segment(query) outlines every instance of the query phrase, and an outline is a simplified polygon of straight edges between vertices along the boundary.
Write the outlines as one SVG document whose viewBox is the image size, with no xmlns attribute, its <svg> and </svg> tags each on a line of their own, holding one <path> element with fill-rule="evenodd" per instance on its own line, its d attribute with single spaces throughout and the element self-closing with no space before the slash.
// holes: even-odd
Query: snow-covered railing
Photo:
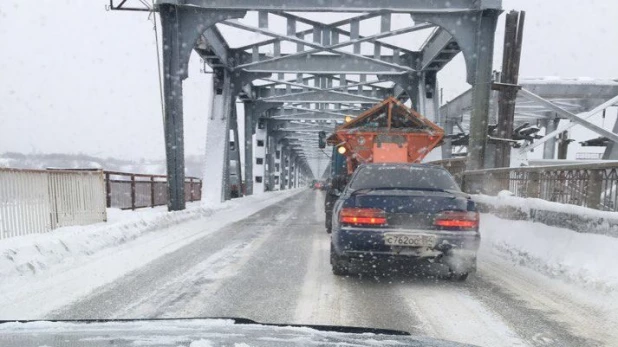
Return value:
<svg viewBox="0 0 618 347">
<path fill-rule="evenodd" d="M 596 163 L 533 167 L 505 168 L 469 171 L 465 171 L 462 175 L 462 187 L 466 192 L 494 195 L 503 190 L 508 190 L 518 197 L 539 198 L 544 200 L 581 206 L 608 211 L 616 211 L 618 204 L 618 163 L 613 162 L 609 163 Z"/>
<path fill-rule="evenodd" d="M 480 194 L 473 194 L 472 198 L 481 212 L 492 214 L 504 219 L 531 221 L 565 229 L 569 229 L 581 233 L 589 233 L 600 234 L 613 237 L 618 237 L 618 212 L 602 211 L 585 207 L 548 201 L 534 198 L 524 198 L 512 196 L 510 192 L 504 191 L 495 196 L 491 196 Z"/>
<path fill-rule="evenodd" d="M 10 237 L 34 233 L 46 232 L 59 227 L 94 223 L 106 220 L 105 199 L 105 189 L 102 170 L 32 170 L 0 168 L 0 239 Z"/>
<path fill-rule="evenodd" d="M 138 174 L 125 172 L 105 171 L 106 203 L 107 207 L 111 207 L 125 209 L 133 209 L 147 207 L 152 207 L 166 205 L 168 201 L 167 180 L 167 176 L 161 175 Z M 201 192 L 202 180 L 194 177 L 185 177 L 185 201 L 189 202 L 201 200 Z"/>
</svg>

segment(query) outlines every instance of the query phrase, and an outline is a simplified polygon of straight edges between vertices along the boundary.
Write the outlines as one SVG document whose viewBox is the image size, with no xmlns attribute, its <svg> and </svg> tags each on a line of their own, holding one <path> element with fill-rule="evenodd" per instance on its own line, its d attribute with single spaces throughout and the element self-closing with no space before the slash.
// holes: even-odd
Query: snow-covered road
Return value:
<svg viewBox="0 0 618 347">
<path fill-rule="evenodd" d="M 604 298 L 504 260 L 489 250 L 482 249 L 479 261 L 479 271 L 463 283 L 436 278 L 439 270 L 429 274 L 376 277 L 369 274 L 342 278 L 332 275 L 329 263 L 329 235 L 323 230 L 323 193 L 307 190 L 275 203 L 244 219 L 201 234 L 195 233 L 191 242 L 158 257 L 87 294 L 82 291 L 59 288 L 50 292 L 46 300 L 64 303 L 52 311 L 36 317 L 29 303 L 22 303 L 29 310 L 26 318 L 135 318 L 158 317 L 243 317 L 262 322 L 308 324 L 349 325 L 406 330 L 412 333 L 485 346 L 618 346 L 618 333 L 613 325 L 617 322 L 615 306 L 604 302 Z M 178 224 L 171 229 L 179 231 L 207 229 L 212 222 L 205 217 L 203 223 L 198 219 Z M 118 252 L 112 255 L 116 262 L 131 261 L 136 254 Z M 154 242 L 152 251 L 156 252 L 160 246 Z M 85 276 L 76 270 L 74 276 Z M 104 269 L 98 269 L 106 276 Z"/>
</svg>

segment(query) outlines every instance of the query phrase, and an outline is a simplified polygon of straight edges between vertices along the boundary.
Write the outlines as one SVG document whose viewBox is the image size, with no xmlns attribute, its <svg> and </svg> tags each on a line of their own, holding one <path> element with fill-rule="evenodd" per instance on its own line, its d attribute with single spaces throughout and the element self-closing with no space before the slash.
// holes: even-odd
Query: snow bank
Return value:
<svg viewBox="0 0 618 347">
<path fill-rule="evenodd" d="M 575 205 L 559 203 L 536 198 L 524 198 L 513 196 L 506 191 L 502 191 L 496 196 L 491 196 L 480 194 L 472 196 L 475 201 L 481 203 L 490 204 L 497 207 L 518 207 L 521 211 L 529 213 L 532 209 L 566 213 L 588 217 L 602 218 L 607 219 L 613 219 L 618 220 L 618 212 L 603 211 Z"/>
<path fill-rule="evenodd" d="M 618 268 L 616 264 L 618 260 L 618 239 L 602 235 L 584 234 L 561 228 L 553 227 L 529 221 L 521 221 L 505 220 L 489 214 L 483 214 L 481 221 L 482 245 L 480 254 L 487 253 L 498 256 L 516 264 L 530 268 L 550 276 L 566 280 L 584 288 L 593 289 L 606 293 L 618 294 Z"/>
<path fill-rule="evenodd" d="M 74 262 L 109 248 L 123 244 L 136 239 L 145 234 L 184 222 L 210 216 L 221 210 L 232 210 L 246 206 L 259 206 L 263 208 L 292 195 L 298 193 L 301 189 L 271 192 L 228 201 L 224 203 L 207 207 L 199 204 L 191 204 L 185 211 L 167 212 L 164 207 L 134 211 L 121 211 L 111 210 L 110 222 L 83 226 L 76 226 L 60 228 L 46 234 L 34 234 L 0 240 L 0 278 L 6 278 L 10 276 L 26 276 L 39 273 L 67 260 Z M 239 213 L 239 218 L 247 217 L 243 213 Z"/>
<path fill-rule="evenodd" d="M 618 212 L 602 211 L 575 205 L 558 203 L 535 198 L 523 198 L 512 196 L 511 192 L 503 191 L 496 196 L 478 195 L 472 195 L 472 199 L 479 204 L 480 211 L 490 212 L 504 218 L 511 219 L 523 219 L 569 229 L 583 233 L 593 233 L 611 236 L 618 237 Z"/>
</svg>

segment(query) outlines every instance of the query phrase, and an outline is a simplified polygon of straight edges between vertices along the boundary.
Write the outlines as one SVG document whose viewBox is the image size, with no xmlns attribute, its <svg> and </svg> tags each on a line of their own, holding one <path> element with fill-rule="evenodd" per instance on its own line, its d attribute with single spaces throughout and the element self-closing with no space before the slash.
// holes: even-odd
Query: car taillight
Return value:
<svg viewBox="0 0 618 347">
<path fill-rule="evenodd" d="M 433 225 L 447 228 L 470 229 L 478 228 L 479 224 L 479 212 L 447 211 L 443 211 L 436 216 L 436 217 Z"/>
<path fill-rule="evenodd" d="M 386 214 L 383 210 L 375 208 L 343 208 L 340 213 L 340 222 L 344 224 L 361 225 L 387 225 Z"/>
</svg>

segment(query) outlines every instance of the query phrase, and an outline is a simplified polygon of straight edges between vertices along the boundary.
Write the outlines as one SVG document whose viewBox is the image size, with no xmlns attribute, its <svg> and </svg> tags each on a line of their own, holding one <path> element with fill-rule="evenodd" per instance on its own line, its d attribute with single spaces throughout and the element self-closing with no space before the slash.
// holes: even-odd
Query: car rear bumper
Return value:
<svg viewBox="0 0 618 347">
<path fill-rule="evenodd" d="M 441 259 L 453 267 L 458 267 L 468 268 L 476 259 L 476 254 L 480 244 L 480 234 L 476 231 L 417 230 L 399 229 L 370 229 L 349 227 L 338 230 L 332 237 L 334 251 L 338 256 L 352 260 L 383 259 L 406 260 Z M 433 235 L 437 238 L 435 244 L 431 247 L 388 246 L 384 242 L 384 232 L 395 232 L 413 235 Z"/>
</svg>

